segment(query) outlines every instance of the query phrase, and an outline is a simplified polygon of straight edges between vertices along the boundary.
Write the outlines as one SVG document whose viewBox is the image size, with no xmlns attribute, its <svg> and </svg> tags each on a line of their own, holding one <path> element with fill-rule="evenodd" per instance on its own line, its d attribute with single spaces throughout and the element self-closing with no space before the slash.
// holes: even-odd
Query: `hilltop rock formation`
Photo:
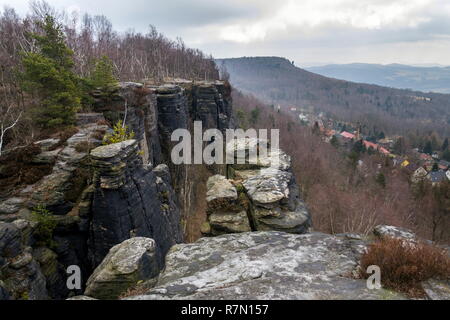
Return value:
<svg viewBox="0 0 450 320">
<path fill-rule="evenodd" d="M 259 154 L 261 141 L 256 139 L 241 139 L 234 142 L 226 150 L 234 156 L 234 164 L 228 167 L 229 180 L 219 174 L 208 179 L 207 189 L 208 220 L 203 226 L 203 233 L 207 235 L 253 231 L 268 231 L 273 230 L 299 234 L 306 233 L 311 225 L 311 219 L 305 204 L 300 197 L 299 189 L 291 169 L 291 161 L 289 156 L 279 149 L 270 150 L 267 155 L 261 156 Z M 257 155 L 256 159 L 251 159 L 252 150 L 258 152 L 253 154 Z M 269 146 L 267 141 L 263 141 L 265 146 Z"/>
<path fill-rule="evenodd" d="M 91 209 L 94 214 L 91 221 L 88 241 L 89 255 L 93 265 L 98 265 L 106 255 L 111 247 L 131 237 L 146 237 L 155 239 L 158 247 L 156 255 L 161 268 L 164 262 L 164 256 L 171 246 L 182 241 L 182 235 L 180 227 L 180 213 L 176 204 L 175 194 L 166 179 L 170 179 L 170 173 L 162 168 L 157 167 L 155 172 L 142 164 L 142 159 L 138 154 L 139 149 L 136 139 L 100 147 L 90 151 L 94 170 L 94 190 Z M 159 177 L 161 171 L 165 175 L 166 181 Z"/>
<path fill-rule="evenodd" d="M 13 154 L 2 158 L 7 163 L 0 163 L 0 180 L 11 184 L 12 188 L 2 188 L 0 195 L 0 222 L 4 222 L 0 231 L 0 243 L 13 232 L 17 249 L 13 253 L 0 250 L 0 268 L 8 272 L 0 272 L 0 299 L 60 299 L 83 293 L 85 281 L 103 260 L 111 248 L 133 237 L 143 237 L 155 239 L 155 260 L 159 269 L 164 266 L 164 257 L 170 247 L 183 241 L 183 228 L 191 219 L 191 215 L 198 215 L 204 198 L 194 196 L 206 181 L 206 177 L 220 171 L 225 172 L 225 167 L 192 168 L 187 165 L 174 166 L 170 160 L 171 144 L 170 137 L 175 129 L 184 128 L 192 131 L 194 120 L 202 121 L 204 128 L 213 127 L 223 130 L 233 126 L 230 94 L 232 90 L 221 82 L 173 81 L 164 85 L 158 86 L 135 83 L 123 83 L 106 94 L 100 91 L 93 92 L 94 104 L 92 113 L 77 115 L 78 125 L 74 133 L 69 132 L 36 142 L 26 148 L 13 150 Z M 32 214 L 37 205 L 44 205 L 52 220 L 56 221 L 56 226 L 44 245 L 36 240 L 36 221 Z M 108 146 L 101 146 L 103 137 L 111 129 L 106 123 L 113 124 L 122 119 L 134 133 L 134 140 Z M 69 292 L 66 286 L 66 268 L 72 265 L 80 266 L 82 272 L 83 288 Z M 19 154 L 22 168 L 33 174 L 17 174 L 15 154 Z M 27 239 L 20 247 L 17 239 Z"/>
</svg>

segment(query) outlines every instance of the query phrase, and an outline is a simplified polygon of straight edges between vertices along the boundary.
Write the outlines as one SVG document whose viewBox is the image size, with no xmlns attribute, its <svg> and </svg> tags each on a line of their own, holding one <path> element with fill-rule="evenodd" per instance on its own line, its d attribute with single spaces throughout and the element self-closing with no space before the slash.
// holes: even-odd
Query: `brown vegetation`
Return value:
<svg viewBox="0 0 450 320">
<path fill-rule="evenodd" d="M 421 243 L 412 243 L 401 239 L 389 238 L 384 238 L 368 246 L 368 251 L 361 257 L 361 266 L 362 270 L 366 270 L 370 265 L 376 265 L 380 267 L 381 273 L 381 282 L 383 287 L 393 289 L 397 291 L 403 292 L 409 296 L 420 297 L 425 294 L 421 286 L 421 282 L 429 279 L 448 279 L 450 276 L 450 260 L 445 249 L 442 249 L 432 245 Z M 365 274 L 362 275 L 366 278 L 371 275 Z"/>
<path fill-rule="evenodd" d="M 22 147 L 12 150 L 0 157 L 0 197 L 11 195 L 18 188 L 16 186 L 33 184 L 38 181 L 43 177 L 51 173 L 52 169 L 52 164 L 37 164 L 32 162 L 33 158 L 41 152 L 41 147 L 32 144 L 25 147 Z"/>
</svg>

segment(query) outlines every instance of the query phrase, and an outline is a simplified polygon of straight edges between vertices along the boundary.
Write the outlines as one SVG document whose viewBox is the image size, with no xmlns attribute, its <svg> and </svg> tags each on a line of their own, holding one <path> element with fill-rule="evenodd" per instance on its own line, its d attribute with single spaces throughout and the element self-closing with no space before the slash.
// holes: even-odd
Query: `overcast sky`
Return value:
<svg viewBox="0 0 450 320">
<path fill-rule="evenodd" d="M 450 0 L 262 0 L 79 0 L 48 0 L 49 3 L 60 9 L 74 10 L 82 13 L 103 14 L 110 18 L 117 30 L 123 31 L 130 28 L 145 32 L 150 24 L 170 38 L 182 37 L 189 46 L 198 48 L 218 58 L 248 56 L 282 56 L 295 61 L 297 66 L 304 66 L 317 64 L 362 62 L 373 63 L 435 64 L 450 65 Z M 28 11 L 28 0 L 0 0 L 0 7 L 7 5 L 16 9 L 21 15 Z"/>
</svg>

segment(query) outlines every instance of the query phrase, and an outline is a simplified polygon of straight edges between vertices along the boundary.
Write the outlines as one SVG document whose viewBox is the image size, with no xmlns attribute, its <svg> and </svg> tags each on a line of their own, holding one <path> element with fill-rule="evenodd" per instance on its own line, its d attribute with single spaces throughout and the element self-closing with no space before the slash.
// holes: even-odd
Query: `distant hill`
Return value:
<svg viewBox="0 0 450 320">
<path fill-rule="evenodd" d="M 376 64 L 352 63 L 354 64 L 335 64 L 305 68 L 307 70 L 325 76 L 350 81 L 368 83 L 397 88 L 417 90 L 426 92 L 433 91 L 431 92 L 450 93 L 450 67 L 422 67 L 397 64 L 382 65 Z"/>
<path fill-rule="evenodd" d="M 215 60 L 219 67 L 223 64 L 230 74 L 231 84 L 245 92 L 251 93 L 269 103 L 295 106 L 324 112 L 328 115 L 343 121 L 359 122 L 371 130 L 382 130 L 387 133 L 394 134 L 405 134 L 414 130 L 423 132 L 436 131 L 442 135 L 449 136 L 450 132 L 450 95 L 437 93 L 426 93 L 402 89 L 397 89 L 368 84 L 358 83 L 335 79 L 322 76 L 297 67 L 288 60 L 280 57 L 243 57 L 245 58 L 222 59 Z"/>
</svg>

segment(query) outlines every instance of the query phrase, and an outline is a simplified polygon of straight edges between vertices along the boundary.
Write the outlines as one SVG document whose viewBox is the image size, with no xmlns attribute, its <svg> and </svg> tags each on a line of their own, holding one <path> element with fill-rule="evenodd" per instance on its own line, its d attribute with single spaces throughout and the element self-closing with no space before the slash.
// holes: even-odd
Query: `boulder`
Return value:
<svg viewBox="0 0 450 320">
<path fill-rule="evenodd" d="M 287 172 L 276 169 L 262 169 L 259 174 L 249 177 L 242 183 L 246 190 L 247 194 L 254 204 L 257 205 L 270 208 L 274 206 L 283 199 L 287 200 L 289 197 L 289 183 L 292 178 L 292 173 Z"/>
<path fill-rule="evenodd" d="M 21 209 L 24 204 L 24 199 L 15 197 L 6 200 L 2 202 L 0 202 L 0 215 L 4 214 L 6 215 L 13 214 L 17 212 Z"/>
<path fill-rule="evenodd" d="M 131 287 L 137 284 L 138 281 L 151 279 L 157 276 L 159 271 L 158 264 L 155 254 L 155 243 L 153 239 L 139 237 L 129 239 L 118 245 L 113 247 L 100 265 L 96 269 L 87 282 L 87 286 L 85 291 L 85 295 L 100 299 L 116 299 L 121 294 Z"/>
<path fill-rule="evenodd" d="M 410 241 L 414 241 L 418 239 L 417 238 L 415 234 L 410 230 L 403 228 L 393 226 L 383 225 L 379 225 L 374 228 L 373 232 L 376 237 L 381 238 L 389 237 L 401 239 Z"/>
<path fill-rule="evenodd" d="M 431 279 L 422 283 L 422 286 L 425 292 L 428 299 L 433 300 L 450 300 L 450 280 L 443 280 Z"/>
<path fill-rule="evenodd" d="M 251 232 L 251 229 L 248 217 L 247 213 L 244 209 L 244 211 L 236 212 L 214 213 L 209 216 L 209 223 L 211 230 L 212 235 L 217 235 L 221 234 L 230 233 Z"/>
<path fill-rule="evenodd" d="M 219 175 L 216 175 L 209 178 L 207 182 L 207 190 L 206 199 L 209 209 L 220 208 L 224 209 L 228 207 L 237 201 L 238 197 L 237 191 L 234 185 L 223 176 Z"/>
<path fill-rule="evenodd" d="M 382 289 L 369 291 L 365 280 L 353 278 L 352 274 L 356 272 L 360 256 L 367 247 L 363 241 L 346 239 L 320 233 L 297 235 L 273 231 L 271 232 L 255 232 L 223 235 L 217 237 L 203 238 L 194 243 L 177 245 L 172 248 L 166 258 L 166 268 L 161 274 L 155 287 L 149 290 L 147 294 L 127 298 L 135 300 L 174 299 L 203 300 L 213 299 L 228 300 L 292 300 L 335 299 L 355 300 L 364 299 L 404 299 L 401 295 Z"/>
</svg>

